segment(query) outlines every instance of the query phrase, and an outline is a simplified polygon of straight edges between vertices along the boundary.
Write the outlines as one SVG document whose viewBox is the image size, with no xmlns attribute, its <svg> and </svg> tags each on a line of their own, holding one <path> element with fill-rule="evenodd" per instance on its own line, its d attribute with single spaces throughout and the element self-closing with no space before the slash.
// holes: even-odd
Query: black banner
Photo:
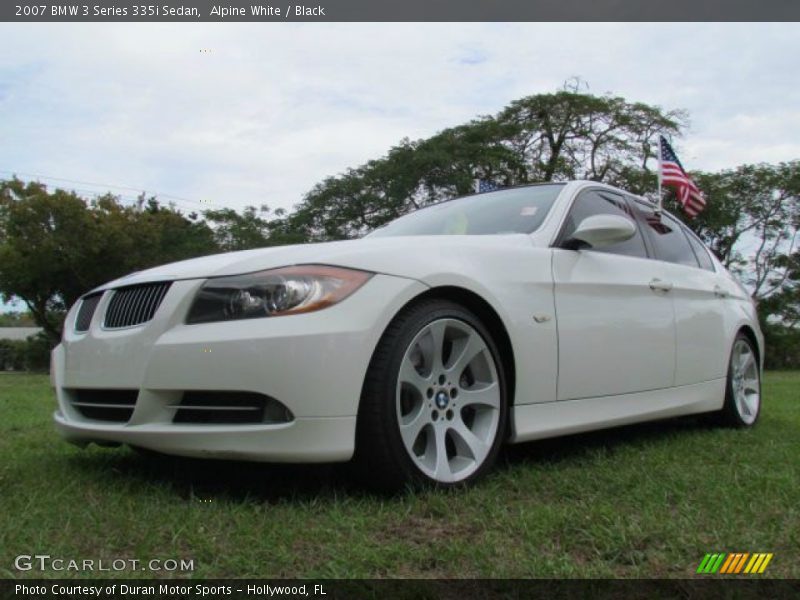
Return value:
<svg viewBox="0 0 800 600">
<path fill-rule="evenodd" d="M 212 21 L 265 22 L 325 21 L 330 22 L 464 22 L 647 21 L 693 22 L 704 21 L 800 21 L 800 2 L 793 0 L 672 0 L 665 2 L 634 0 L 476 0 L 402 0 L 394 1 L 360 0 L 254 0 L 230 0 L 218 4 L 210 0 L 170 0 L 150 3 L 146 0 L 107 0 L 75 1 L 11 0 L 0 3 L 0 21 L 25 22 L 154 22 L 159 21 L 192 22 Z"/>
<path fill-rule="evenodd" d="M 147 598 L 163 600 L 225 598 L 235 600 L 277 598 L 314 598 L 326 600 L 359 599 L 388 600 L 450 598 L 462 600 L 491 598 L 516 599 L 541 597 L 550 600 L 572 600 L 576 598 L 609 598 L 629 600 L 689 598 L 768 598 L 772 599 L 797 598 L 800 593 L 800 582 L 796 580 L 740 579 L 717 577 L 700 579 L 646 580 L 394 580 L 191 580 L 181 579 L 159 580 L 0 580 L 0 599 L 80 600 L 89 599 L 101 600 Z"/>
</svg>

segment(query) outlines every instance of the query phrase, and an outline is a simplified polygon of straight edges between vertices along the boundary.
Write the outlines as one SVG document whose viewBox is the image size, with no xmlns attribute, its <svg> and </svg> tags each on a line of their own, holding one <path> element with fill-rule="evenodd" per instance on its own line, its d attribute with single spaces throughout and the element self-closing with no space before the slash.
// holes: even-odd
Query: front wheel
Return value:
<svg viewBox="0 0 800 600">
<path fill-rule="evenodd" d="M 416 305 L 400 314 L 385 332 L 370 364 L 360 408 L 357 436 L 357 459 L 369 484 L 383 489 L 396 490 L 406 485 L 429 484 L 446 487 L 473 481 L 487 471 L 495 460 L 504 436 L 507 410 L 505 377 L 497 348 L 490 334 L 476 316 L 461 306 L 445 300 L 429 300 Z"/>
</svg>

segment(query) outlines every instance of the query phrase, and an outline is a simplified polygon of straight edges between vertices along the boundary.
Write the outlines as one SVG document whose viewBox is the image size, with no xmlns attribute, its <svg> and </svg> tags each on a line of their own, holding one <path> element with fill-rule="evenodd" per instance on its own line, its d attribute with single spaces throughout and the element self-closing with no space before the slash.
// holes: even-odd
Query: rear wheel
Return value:
<svg viewBox="0 0 800 600">
<path fill-rule="evenodd" d="M 727 380 L 725 402 L 720 415 L 723 424 L 733 427 L 742 428 L 754 426 L 759 416 L 761 404 L 761 391 L 760 370 L 756 353 L 752 343 L 746 335 L 739 333 L 735 339 L 730 358 Z"/>
<path fill-rule="evenodd" d="M 507 411 L 504 374 L 497 349 L 488 331 L 474 314 L 457 304 L 442 300 L 432 300 L 418 304 L 400 314 L 384 334 L 370 365 L 362 396 L 357 435 L 357 459 L 369 484 L 388 490 L 395 490 L 409 484 L 430 484 L 446 487 L 470 482 L 484 474 L 493 464 L 504 436 Z"/>
</svg>

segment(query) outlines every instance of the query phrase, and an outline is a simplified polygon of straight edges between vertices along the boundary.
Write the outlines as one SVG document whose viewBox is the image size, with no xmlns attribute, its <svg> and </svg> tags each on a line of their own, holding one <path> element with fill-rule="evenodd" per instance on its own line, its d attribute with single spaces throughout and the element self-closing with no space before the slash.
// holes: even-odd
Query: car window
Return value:
<svg viewBox="0 0 800 600">
<path fill-rule="evenodd" d="M 591 190 L 581 194 L 574 202 L 566 219 L 559 241 L 563 242 L 569 239 L 582 221 L 588 217 L 596 215 L 615 215 L 625 217 L 636 223 L 630 209 L 622 196 L 610 192 Z M 627 241 L 597 249 L 591 251 L 603 252 L 638 257 L 647 257 L 647 253 L 641 233 L 637 225 L 635 235 Z"/>
<path fill-rule="evenodd" d="M 694 251 L 701 268 L 710 271 L 715 271 L 713 263 L 708 250 L 700 240 L 686 228 L 684 226 L 684 232 L 691 246 Z"/>
<path fill-rule="evenodd" d="M 640 212 L 643 220 L 648 226 L 649 236 L 654 248 L 655 258 L 672 263 L 695 267 L 699 267 L 698 261 L 687 237 L 682 230 L 683 225 L 667 214 L 657 215 L 654 209 L 637 202 L 637 208 Z"/>
<path fill-rule="evenodd" d="M 426 207 L 399 218 L 372 232 L 367 237 L 433 235 L 483 235 L 517 233 L 530 233 L 539 228 L 563 188 L 563 184 L 546 184 L 507 189 L 459 198 Z"/>
</svg>

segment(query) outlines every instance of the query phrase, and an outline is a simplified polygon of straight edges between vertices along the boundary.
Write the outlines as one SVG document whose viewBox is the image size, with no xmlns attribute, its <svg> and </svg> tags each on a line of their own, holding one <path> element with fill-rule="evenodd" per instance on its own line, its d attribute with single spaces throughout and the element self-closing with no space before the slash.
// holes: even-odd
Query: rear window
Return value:
<svg viewBox="0 0 800 600">
<path fill-rule="evenodd" d="M 701 268 L 710 271 L 715 271 L 714 265 L 708 250 L 703 243 L 698 240 L 688 229 L 684 228 L 684 232 L 691 246 L 694 251 Z"/>
<path fill-rule="evenodd" d="M 641 212 L 646 223 L 650 239 L 654 247 L 655 257 L 660 260 L 693 267 L 699 267 L 698 261 L 687 237 L 682 230 L 683 225 L 670 216 L 664 213 L 658 216 L 654 209 L 637 202 L 637 208 Z"/>
</svg>

